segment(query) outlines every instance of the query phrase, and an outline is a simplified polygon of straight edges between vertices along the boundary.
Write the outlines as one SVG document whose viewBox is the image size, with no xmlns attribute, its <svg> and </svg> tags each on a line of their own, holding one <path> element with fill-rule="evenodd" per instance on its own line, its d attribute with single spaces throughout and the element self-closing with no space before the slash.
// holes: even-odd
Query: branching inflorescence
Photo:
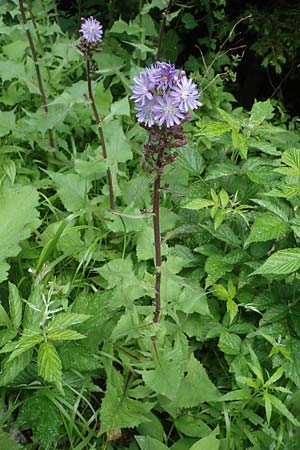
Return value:
<svg viewBox="0 0 300 450">
<path fill-rule="evenodd" d="M 176 69 L 174 65 L 167 62 L 158 62 L 143 71 L 139 76 L 133 79 L 135 83 L 131 88 L 133 94 L 131 98 L 135 103 L 138 121 L 142 127 L 149 131 L 149 138 L 144 151 L 145 160 L 144 169 L 155 174 L 153 190 L 153 220 L 155 251 L 155 259 L 156 279 L 155 283 L 156 295 L 156 304 L 154 316 L 154 322 L 158 322 L 161 309 L 160 287 L 161 281 L 161 244 L 159 210 L 161 182 L 161 178 L 165 166 L 174 162 L 178 153 L 172 149 L 183 146 L 187 143 L 183 128 L 182 123 L 191 119 L 189 111 L 197 108 L 202 105 L 198 99 L 199 95 L 196 84 L 186 75 L 185 71 Z"/>
</svg>

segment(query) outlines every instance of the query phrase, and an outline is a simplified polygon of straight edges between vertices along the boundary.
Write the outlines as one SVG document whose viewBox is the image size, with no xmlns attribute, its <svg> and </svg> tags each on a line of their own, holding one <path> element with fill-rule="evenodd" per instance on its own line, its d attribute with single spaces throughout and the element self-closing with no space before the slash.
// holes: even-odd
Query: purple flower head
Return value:
<svg viewBox="0 0 300 450">
<path fill-rule="evenodd" d="M 102 40 L 103 32 L 103 28 L 99 21 L 98 21 L 91 16 L 87 19 L 82 19 L 82 24 L 80 29 L 79 32 L 82 33 L 82 39 L 88 42 L 89 43 L 100 43 Z"/>
<path fill-rule="evenodd" d="M 196 84 L 190 79 L 185 76 L 183 76 L 172 88 L 170 95 L 175 103 L 179 105 L 179 109 L 187 113 L 189 109 L 195 109 L 202 105 L 197 99 L 199 95 Z"/>
<path fill-rule="evenodd" d="M 185 118 L 185 114 L 181 111 L 176 103 L 175 103 L 170 95 L 165 93 L 163 96 L 158 96 L 157 101 L 153 108 L 154 112 L 154 117 L 159 126 L 166 124 L 167 128 L 173 127 L 175 124 L 179 125 L 184 118 Z"/>
<path fill-rule="evenodd" d="M 164 62 L 158 62 L 141 72 L 139 76 L 133 79 L 134 85 L 130 87 L 133 94 L 130 98 L 134 100 L 137 113 L 137 118 L 140 124 L 149 128 L 155 125 L 161 127 L 171 128 L 184 122 L 191 119 L 189 112 L 202 104 L 198 101 L 198 92 L 196 84 L 190 79 L 186 75 L 185 71 L 176 69 L 174 65 Z"/>
<path fill-rule="evenodd" d="M 143 104 L 136 104 L 137 115 L 138 123 L 142 123 L 148 127 L 152 127 L 155 123 L 154 112 L 155 99 L 151 99 L 146 102 L 142 105 Z"/>
<path fill-rule="evenodd" d="M 130 89 L 132 90 L 133 94 L 130 98 L 134 100 L 138 106 L 139 105 L 144 106 L 146 102 L 146 101 L 150 101 L 153 97 L 151 90 L 154 86 L 153 82 L 150 80 L 148 72 L 142 71 L 139 77 L 134 77 L 133 80 L 136 84 L 135 86 L 131 86 Z"/>
<path fill-rule="evenodd" d="M 176 73 L 176 69 L 174 65 L 169 63 L 163 62 L 158 62 L 153 66 L 151 66 L 149 72 L 149 76 L 153 83 L 164 90 L 166 90 L 172 86 Z"/>
</svg>

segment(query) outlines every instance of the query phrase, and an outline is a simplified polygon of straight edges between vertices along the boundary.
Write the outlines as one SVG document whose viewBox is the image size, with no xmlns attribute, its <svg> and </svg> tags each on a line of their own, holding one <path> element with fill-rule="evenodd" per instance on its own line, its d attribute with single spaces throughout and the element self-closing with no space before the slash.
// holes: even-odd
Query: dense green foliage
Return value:
<svg viewBox="0 0 300 450">
<path fill-rule="evenodd" d="M 153 176 L 142 169 L 143 148 L 148 132 L 138 125 L 129 100 L 131 80 L 144 66 L 155 61 L 161 20 L 167 3 L 163 0 L 136 3 L 136 17 L 129 21 L 117 18 L 105 30 L 101 53 L 94 58 L 98 66 L 92 82 L 109 158 L 103 159 L 88 95 L 84 59 L 77 47 L 78 37 L 62 30 L 51 1 L 32 1 L 32 18 L 27 8 L 28 29 L 33 37 L 47 100 L 48 112 L 43 112 L 36 72 L 17 1 L 7 1 L 0 4 L 0 81 L 2 89 L 0 100 L 0 364 L 1 422 L 0 448 L 4 450 L 97 450 L 128 449 L 133 450 L 297 450 L 300 445 L 300 361 L 299 271 L 300 267 L 300 134 L 297 120 L 284 121 L 275 101 L 256 102 L 249 112 L 235 105 L 234 97 L 227 91 L 217 70 L 227 65 L 227 80 L 234 75 L 235 62 L 211 41 L 206 55 L 190 55 L 184 65 L 200 88 L 203 107 L 193 113 L 192 121 L 185 125 L 188 143 L 164 173 L 161 200 L 161 228 L 163 232 L 162 313 L 159 323 L 153 322 L 155 288 L 154 250 L 151 209 Z M 175 6 L 167 18 L 162 44 L 163 59 L 175 62 L 183 47 L 179 37 L 197 27 L 192 7 Z M 116 207 L 111 211 L 106 178 L 108 166 L 112 174 Z M 225 1 L 213 1 L 217 20 L 221 19 Z M 208 2 L 202 1 L 207 27 L 213 19 Z M 54 146 L 49 145 L 49 129 L 53 132 Z"/>
</svg>

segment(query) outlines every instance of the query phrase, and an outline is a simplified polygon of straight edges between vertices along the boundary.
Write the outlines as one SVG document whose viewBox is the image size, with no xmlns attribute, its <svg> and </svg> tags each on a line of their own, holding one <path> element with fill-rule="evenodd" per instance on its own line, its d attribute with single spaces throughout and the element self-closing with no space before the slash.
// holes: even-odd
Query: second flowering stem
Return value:
<svg viewBox="0 0 300 450">
<path fill-rule="evenodd" d="M 94 98 L 92 87 L 91 78 L 91 62 L 90 57 L 88 54 L 86 57 L 86 69 L 87 75 L 88 93 L 94 115 L 98 128 L 98 133 L 101 146 L 102 150 L 103 159 L 107 159 L 107 153 L 105 140 L 103 130 L 101 124 L 101 120 L 97 108 Z M 107 169 L 107 179 L 109 190 L 109 196 L 110 208 L 114 210 L 114 197 L 112 177 L 111 172 L 109 166 Z"/>
</svg>

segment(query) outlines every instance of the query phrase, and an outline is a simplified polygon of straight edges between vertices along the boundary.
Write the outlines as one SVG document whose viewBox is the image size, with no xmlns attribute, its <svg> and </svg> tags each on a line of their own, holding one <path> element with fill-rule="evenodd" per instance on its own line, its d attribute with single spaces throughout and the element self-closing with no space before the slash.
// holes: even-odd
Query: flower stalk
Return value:
<svg viewBox="0 0 300 450">
<path fill-rule="evenodd" d="M 98 129 L 98 135 L 102 150 L 103 159 L 107 160 L 107 150 L 103 130 L 101 124 L 101 119 L 94 98 L 92 86 L 91 73 L 96 67 L 91 65 L 92 52 L 101 52 L 99 45 L 102 41 L 102 34 L 103 36 L 102 25 L 97 20 L 92 17 L 89 18 L 82 20 L 82 25 L 80 31 L 82 35 L 80 43 L 78 46 L 79 50 L 83 53 L 86 61 L 86 70 L 87 78 L 88 94 L 91 104 L 94 116 Z M 114 196 L 112 176 L 109 166 L 107 169 L 107 180 L 109 191 L 109 198 L 110 208 L 114 210 Z"/>
</svg>

